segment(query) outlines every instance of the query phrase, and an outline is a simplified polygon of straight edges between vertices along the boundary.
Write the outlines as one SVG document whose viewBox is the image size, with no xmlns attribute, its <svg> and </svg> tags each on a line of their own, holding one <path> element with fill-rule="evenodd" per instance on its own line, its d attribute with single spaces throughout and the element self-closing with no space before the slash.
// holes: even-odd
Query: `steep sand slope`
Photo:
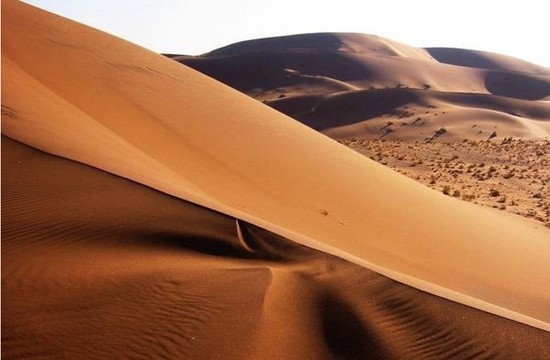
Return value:
<svg viewBox="0 0 550 360">
<path fill-rule="evenodd" d="M 141 358 L 186 359 L 321 359 L 470 358 L 475 357 L 544 359 L 550 357 L 550 333 L 474 309 L 412 288 L 333 256 L 307 248 L 242 221 L 200 207 L 91 167 L 44 153 L 2 137 L 2 359 L 38 358 L 69 359 Z"/>
<path fill-rule="evenodd" d="M 425 49 L 433 58 L 442 63 L 446 63 L 461 66 L 475 68 L 499 70 L 517 72 L 532 73 L 534 74 L 549 75 L 550 69 L 519 59 L 504 55 L 488 52 L 464 49 L 450 48 L 433 48 Z"/>
<path fill-rule="evenodd" d="M 51 153 L 74 159 L 244 220 L 303 244 L 334 254 L 426 291 L 535 326 L 549 330 L 550 275 L 545 262 L 550 257 L 549 230 L 523 219 L 450 199 L 389 170 L 306 127 L 233 90 L 175 62 L 118 39 L 17 2 L 6 1 L 2 10 L 2 41 L 3 133 L 24 143 Z"/>
<path fill-rule="evenodd" d="M 211 76 L 332 137 L 386 138 L 404 140 L 423 140 L 444 126 L 448 130 L 441 140 L 481 140 L 496 130 L 498 138 L 515 137 L 539 139 L 550 136 L 550 70 L 521 60 L 496 54 L 457 49 L 418 49 L 372 35 L 341 33 L 318 33 L 253 40 L 233 44 L 197 57 L 169 55 L 173 59 Z M 478 135 L 468 131 L 473 126 L 485 125 L 486 129 Z"/>
</svg>

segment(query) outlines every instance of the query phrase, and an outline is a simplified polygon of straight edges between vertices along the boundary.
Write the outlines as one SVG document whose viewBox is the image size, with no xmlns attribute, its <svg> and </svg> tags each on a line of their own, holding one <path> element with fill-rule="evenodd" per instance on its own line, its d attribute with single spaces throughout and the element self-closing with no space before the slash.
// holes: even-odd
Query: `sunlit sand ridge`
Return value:
<svg viewBox="0 0 550 360">
<path fill-rule="evenodd" d="M 247 223 L 198 206 L 88 166 L 43 153 L 3 136 L 2 145 L 2 359 L 39 358 L 204 358 L 245 359 L 422 358 L 485 357 L 545 359 L 549 356 L 550 333 L 438 297 L 391 280 L 372 271 L 336 257 L 304 247 Z"/>
<path fill-rule="evenodd" d="M 3 134 L 26 145 L 98 168 L 252 224 L 298 243 L 344 259 L 421 290 L 536 327 L 548 330 L 550 293 L 547 288 L 550 278 L 545 262 L 550 256 L 548 229 L 519 217 L 463 203 L 426 188 L 352 151 L 319 133 L 220 83 L 166 58 L 100 32 L 16 2 L 4 1 L 2 9 L 2 84 Z M 263 286 L 274 276 L 271 284 L 281 296 L 293 290 L 309 292 L 290 277 L 270 275 L 269 271 L 259 270 L 253 277 Z M 54 269 L 41 275 L 37 268 L 17 266 L 25 257 L 3 266 L 3 280 L 8 278 L 4 266 L 31 279 L 56 275 Z M 82 230 L 68 227 L 57 229 L 61 242 Z M 274 297 L 261 304 L 275 313 L 283 310 Z M 238 244 L 227 245 L 240 253 L 249 247 L 241 234 Z M 75 221 L 85 230 L 87 215 L 75 215 Z M 69 257 L 60 259 L 60 264 L 70 266 L 79 260 Z M 205 313 L 215 312 L 217 304 L 205 302 Z M 294 324 L 304 328 L 317 326 L 313 320 Z M 163 263 L 164 254 L 154 264 L 165 270 L 168 263 Z M 78 274 L 75 281 L 98 269 L 88 269 Z M 329 295 L 325 299 L 330 305 L 336 302 Z M 124 226 L 111 231 L 125 233 Z M 132 272 L 130 261 L 124 268 Z"/>
</svg>

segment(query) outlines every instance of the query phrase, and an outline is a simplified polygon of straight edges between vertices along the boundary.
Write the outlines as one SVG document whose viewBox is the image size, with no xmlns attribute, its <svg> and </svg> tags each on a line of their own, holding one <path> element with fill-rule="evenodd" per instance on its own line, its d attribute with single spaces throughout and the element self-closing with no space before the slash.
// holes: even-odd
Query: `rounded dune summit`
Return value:
<svg viewBox="0 0 550 360">
<path fill-rule="evenodd" d="M 96 357 L 106 356 L 111 348 L 134 343 L 131 329 L 159 329 L 159 334 L 143 333 L 143 341 L 162 350 L 164 357 L 177 358 L 176 345 L 185 344 L 188 357 L 219 343 L 231 348 L 222 326 L 212 326 L 210 338 L 199 332 L 219 314 L 247 340 L 258 334 L 272 334 L 278 343 L 265 336 L 243 348 L 234 348 L 228 357 L 265 357 L 364 358 L 369 348 L 373 357 L 395 358 L 384 339 L 366 335 L 384 331 L 398 336 L 408 324 L 417 324 L 425 337 L 449 340 L 441 351 L 403 342 L 397 354 L 451 357 L 458 348 L 471 357 L 482 351 L 483 345 L 470 347 L 467 337 L 478 333 L 472 320 L 458 320 L 467 312 L 484 323 L 478 329 L 509 329 L 495 341 L 502 345 L 512 335 L 521 334 L 517 344 L 533 339 L 535 356 L 544 357 L 546 333 L 550 328 L 550 274 L 547 269 L 549 230 L 532 221 L 448 198 L 380 165 L 291 118 L 191 68 L 117 38 L 15 1 L 2 1 L 2 130 L 9 160 L 2 170 L 11 174 L 3 185 L 3 228 L 10 229 L 3 250 L 11 256 L 2 262 L 2 282 L 11 290 L 3 305 L 3 335 L 7 329 L 13 358 L 51 354 L 66 329 L 83 338 L 93 328 L 100 336 L 109 328 L 124 331 L 120 340 L 98 336 L 113 346 L 101 347 Z M 443 325 L 431 334 L 432 321 L 406 317 L 410 308 L 441 314 L 448 305 L 455 322 L 466 321 L 470 334 L 456 341 Z M 368 303 L 354 292 L 346 293 L 357 284 L 344 279 L 357 271 L 362 282 L 381 285 L 381 301 Z M 394 58 L 436 63 L 426 53 L 380 40 Z M 123 354 L 145 356 L 148 346 L 137 342 Z M 350 40 L 345 61 L 357 62 L 357 54 L 348 51 L 359 46 Z M 65 302 L 75 305 L 64 318 L 57 318 Z M 53 331 L 45 333 L 32 326 L 35 319 Z M 170 309 L 176 310 L 188 324 L 176 323 Z M 378 308 L 381 323 L 365 316 Z M 23 346 L 30 337 L 38 339 L 35 348 Z M 326 75 L 323 84 L 344 85 Z M 68 357 L 79 348 L 75 341 L 64 356 Z M 433 303 L 424 309 L 417 296 Z M 97 247 L 104 240 L 112 253 Z M 102 295 L 89 303 L 85 301 L 100 291 Z M 293 336 L 284 337 L 285 326 L 291 329 Z M 193 215 L 197 220 L 202 227 L 193 229 Z M 186 264 L 195 270 L 189 273 L 181 270 Z M 402 96 L 417 96 L 411 88 Z M 81 312 L 88 316 L 79 326 Z M 245 287 L 250 297 L 238 292 Z M 287 304 L 288 296 L 299 299 Z M 346 329 L 345 336 L 333 329 Z M 53 265 L 44 269 L 40 261 Z"/>
<path fill-rule="evenodd" d="M 252 97 L 333 138 L 353 138 L 422 141 L 432 136 L 441 128 L 448 130 L 441 140 L 448 141 L 485 139 L 495 130 L 499 138 L 518 137 L 525 139 L 543 139 L 550 136 L 550 71 L 546 68 L 507 56 L 472 50 L 441 48 L 416 48 L 373 35 L 346 33 L 316 33 L 252 40 L 229 45 L 199 56 L 168 55 L 173 59 L 212 77 Z M 483 130 L 473 132 L 472 127 Z"/>
<path fill-rule="evenodd" d="M 548 230 L 528 221 L 447 198 L 369 160 L 326 137 L 207 77 L 167 59 L 108 35 L 15 2 L 7 2 L 4 8 L 2 47 L 3 67 L 3 106 L 12 109 L 12 115 L 4 119 L 2 132 L 12 138 L 47 152 L 85 163 L 257 225 L 302 244 L 345 258 L 402 282 L 445 297 L 547 329 L 550 316 L 547 305 L 550 293 L 541 291 L 550 280 L 544 260 L 549 257 Z"/>
</svg>

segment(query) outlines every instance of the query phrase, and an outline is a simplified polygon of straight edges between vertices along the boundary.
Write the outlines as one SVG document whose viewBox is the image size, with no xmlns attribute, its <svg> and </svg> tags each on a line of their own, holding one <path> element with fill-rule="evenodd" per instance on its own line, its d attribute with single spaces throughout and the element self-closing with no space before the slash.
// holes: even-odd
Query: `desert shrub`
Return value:
<svg viewBox="0 0 550 360">
<path fill-rule="evenodd" d="M 489 193 L 490 196 L 492 197 L 496 197 L 500 196 L 500 192 L 499 191 L 495 189 L 491 189 Z"/>
</svg>

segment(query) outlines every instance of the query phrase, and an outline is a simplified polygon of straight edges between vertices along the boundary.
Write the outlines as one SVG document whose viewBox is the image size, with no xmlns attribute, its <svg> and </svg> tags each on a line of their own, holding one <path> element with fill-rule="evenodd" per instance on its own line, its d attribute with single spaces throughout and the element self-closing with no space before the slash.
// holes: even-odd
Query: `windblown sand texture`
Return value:
<svg viewBox="0 0 550 360">
<path fill-rule="evenodd" d="M 252 99 L 176 62 L 111 36 L 15 1 L 2 1 L 2 357 L 7 358 L 297 358 L 394 358 L 509 357 L 547 358 L 550 354 L 549 274 L 547 268 L 549 230 L 535 222 L 443 196 L 367 158 Z"/>
<path fill-rule="evenodd" d="M 88 166 L 46 154 L 4 137 L 2 141 L 2 230 L 2 359 L 40 358 L 69 359 L 141 358 L 305 359 L 462 358 L 515 358 L 544 359 L 550 355 L 550 333 L 423 292 L 333 256 L 307 248 L 250 224 L 192 204 Z"/>
</svg>

